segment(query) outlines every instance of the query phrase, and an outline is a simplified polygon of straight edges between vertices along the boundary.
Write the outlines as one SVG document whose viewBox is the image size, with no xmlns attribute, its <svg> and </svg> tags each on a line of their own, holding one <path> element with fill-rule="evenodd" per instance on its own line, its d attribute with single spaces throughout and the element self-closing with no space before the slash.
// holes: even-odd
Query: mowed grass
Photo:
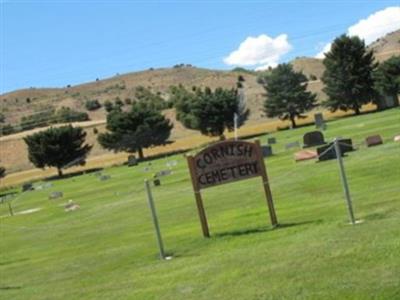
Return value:
<svg viewBox="0 0 400 300">
<path fill-rule="evenodd" d="M 350 225 L 336 161 L 319 162 L 309 161 L 295 163 L 293 157 L 295 150 L 285 151 L 284 143 L 302 139 L 303 133 L 313 130 L 312 126 L 275 133 L 260 137 L 263 144 L 270 135 L 276 137 L 278 142 L 273 148 L 275 156 L 265 159 L 280 227 L 276 229 L 271 228 L 260 177 L 203 190 L 203 197 L 212 237 L 206 240 L 202 236 L 186 162 L 182 155 L 151 162 L 151 172 L 144 172 L 145 163 L 129 168 L 125 166 L 104 169 L 103 173 L 111 176 L 110 180 L 100 182 L 94 173 L 55 181 L 52 188 L 18 194 L 13 202 L 15 213 L 38 207 L 42 210 L 29 214 L 20 214 L 9 218 L 7 205 L 0 205 L 0 299 L 7 299 L 400 299 L 400 144 L 393 141 L 394 136 L 400 134 L 400 109 L 393 110 L 330 121 L 324 135 L 328 141 L 337 136 L 353 138 L 353 144 L 360 144 L 358 150 L 348 154 L 344 159 L 356 217 L 364 222 L 354 226 Z M 167 261 L 159 260 L 154 231 L 144 189 L 144 179 L 151 177 L 154 172 L 165 169 L 167 161 L 177 161 L 172 175 L 161 178 L 162 186 L 152 188 L 166 250 L 174 259 Z M 368 148 L 363 143 L 365 136 L 379 133 L 384 139 L 384 145 Z M 72 212 L 64 212 L 63 206 L 70 198 L 82 208 Z M 63 191 L 64 198 L 50 201 L 47 196 L 53 191 Z"/>
</svg>

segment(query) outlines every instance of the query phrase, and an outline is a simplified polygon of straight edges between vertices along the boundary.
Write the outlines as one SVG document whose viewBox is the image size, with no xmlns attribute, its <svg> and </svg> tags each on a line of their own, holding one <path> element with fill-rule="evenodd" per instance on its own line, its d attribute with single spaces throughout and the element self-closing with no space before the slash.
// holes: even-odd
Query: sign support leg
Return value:
<svg viewBox="0 0 400 300">
<path fill-rule="evenodd" d="M 273 227 L 277 227 L 278 226 L 278 222 L 277 219 L 273 202 L 272 194 L 268 181 L 268 179 L 263 176 L 262 179 L 263 179 L 263 183 L 264 191 L 266 196 L 269 213 L 270 215 L 271 223 Z"/>
<path fill-rule="evenodd" d="M 263 184 L 264 190 L 266 197 L 268 207 L 272 226 L 277 227 L 278 226 L 278 222 L 274 207 L 272 193 L 269 184 L 269 182 L 266 170 L 264 159 L 262 155 L 262 151 L 261 146 L 259 140 L 256 140 L 255 143 L 257 146 L 258 154 L 260 161 L 261 173 Z"/>
<path fill-rule="evenodd" d="M 205 212 L 201 195 L 200 191 L 195 191 L 195 195 L 196 203 L 200 220 L 202 229 L 203 236 L 207 238 L 211 236 L 210 235 L 207 220 Z"/>
<path fill-rule="evenodd" d="M 187 159 L 188 164 L 191 176 L 191 179 L 195 196 L 196 203 L 200 220 L 203 236 L 207 238 L 210 237 L 207 220 L 200 190 L 197 181 L 194 179 L 196 178 L 195 173 L 194 159 L 192 156 L 188 156 Z"/>
</svg>

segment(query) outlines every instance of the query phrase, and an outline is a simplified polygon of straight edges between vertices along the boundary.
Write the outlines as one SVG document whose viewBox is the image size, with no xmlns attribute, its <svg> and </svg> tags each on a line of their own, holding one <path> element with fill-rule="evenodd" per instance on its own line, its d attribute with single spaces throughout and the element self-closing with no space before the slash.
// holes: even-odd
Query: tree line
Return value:
<svg viewBox="0 0 400 300">
<path fill-rule="evenodd" d="M 236 117 L 236 126 L 242 126 L 250 114 L 242 99 L 245 80 L 243 76 L 239 76 L 236 87 L 229 89 L 217 88 L 213 90 L 208 87 L 193 87 L 189 89 L 181 85 L 170 87 L 169 98 L 166 102 L 160 95 L 144 88 L 137 90 L 137 99 L 128 111 L 122 109 L 122 105 L 113 105 L 108 110 L 106 132 L 98 134 L 98 142 L 103 148 L 114 151 L 138 152 L 139 158 L 143 158 L 143 149 L 168 143 L 173 124 L 161 113 L 164 108 L 173 106 L 176 110 L 176 118 L 187 128 L 197 130 L 207 136 L 218 136 L 223 139 L 225 130 L 233 131 Z M 362 105 L 373 102 L 380 108 L 385 108 L 382 104 L 383 95 L 392 97 L 396 103 L 400 89 L 400 57 L 393 57 L 379 65 L 374 60 L 373 53 L 368 51 L 364 42 L 357 37 L 349 37 L 345 35 L 336 38 L 323 62 L 325 69 L 322 79 L 327 99 L 321 103 L 331 111 L 342 110 L 353 110 L 356 115 L 360 113 Z M 290 64 L 281 64 L 274 68 L 260 75 L 258 81 L 265 89 L 264 111 L 268 117 L 277 117 L 282 120 L 289 120 L 292 127 L 296 127 L 296 120 L 304 118 L 306 113 L 318 105 L 315 94 L 307 91 L 307 79 L 303 73 L 294 71 Z M 84 142 L 86 134 L 81 127 L 64 126 L 36 133 L 24 138 L 28 147 L 29 159 L 37 168 L 56 167 L 61 177 L 62 169 L 79 164 L 83 164 L 92 147 Z"/>
</svg>

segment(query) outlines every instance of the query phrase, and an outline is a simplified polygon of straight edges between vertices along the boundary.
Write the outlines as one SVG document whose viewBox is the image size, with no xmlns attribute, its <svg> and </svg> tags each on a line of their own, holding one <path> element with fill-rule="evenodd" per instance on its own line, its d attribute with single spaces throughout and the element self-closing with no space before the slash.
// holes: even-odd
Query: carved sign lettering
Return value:
<svg viewBox="0 0 400 300">
<path fill-rule="evenodd" d="M 261 170 L 259 153 L 256 145 L 252 143 L 241 141 L 225 141 L 213 145 L 199 152 L 194 158 L 194 167 L 195 179 L 197 182 L 199 189 L 201 189 L 209 187 L 262 175 Z"/>
</svg>

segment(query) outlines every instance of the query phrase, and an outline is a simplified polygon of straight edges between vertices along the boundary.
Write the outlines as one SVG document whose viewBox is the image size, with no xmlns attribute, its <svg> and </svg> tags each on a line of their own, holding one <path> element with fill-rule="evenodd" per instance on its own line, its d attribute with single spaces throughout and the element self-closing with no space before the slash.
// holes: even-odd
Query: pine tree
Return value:
<svg viewBox="0 0 400 300">
<path fill-rule="evenodd" d="M 28 158 L 37 168 L 56 167 L 58 171 L 58 175 L 62 177 L 62 169 L 70 167 L 74 165 L 84 165 L 86 158 L 91 149 L 93 147 L 85 143 L 86 133 L 82 128 L 69 126 L 54 128 L 50 128 L 44 131 L 35 133 L 24 138 L 24 140 L 28 147 Z"/>
<path fill-rule="evenodd" d="M 278 117 L 282 120 L 291 120 L 292 128 L 296 128 L 296 118 L 304 118 L 304 113 L 316 107 L 316 95 L 308 91 L 307 90 L 307 78 L 302 72 L 295 72 L 290 64 L 280 64 L 270 72 L 265 74 L 264 76 L 260 76 L 258 82 L 262 84 L 266 91 L 266 98 L 264 104 L 264 110 L 268 117 Z"/>
<path fill-rule="evenodd" d="M 248 119 L 249 111 L 241 100 L 236 89 L 228 89 L 218 88 L 213 91 L 207 87 L 203 89 L 199 88 L 192 89 L 192 91 L 187 91 L 183 86 L 174 89 L 171 99 L 175 104 L 177 112 L 177 119 L 182 122 L 185 127 L 198 130 L 204 135 L 211 136 L 218 136 L 222 137 L 225 130 L 232 131 L 234 128 L 234 115 L 237 114 L 239 121 L 239 126 L 243 124 Z"/>
<path fill-rule="evenodd" d="M 400 56 L 394 56 L 379 65 L 374 75 L 375 81 L 375 87 L 378 92 L 381 96 L 387 95 L 393 98 L 395 107 L 399 105 L 398 95 L 400 92 Z M 378 108 L 380 103 L 378 101 Z"/>
<path fill-rule="evenodd" d="M 132 152 L 138 152 L 140 158 L 143 158 L 143 148 L 147 148 L 153 146 L 164 145 L 167 141 L 170 135 L 171 130 L 173 126 L 168 119 L 163 116 L 160 111 L 148 105 L 139 103 L 133 103 L 131 111 L 125 112 L 118 110 L 111 111 L 107 116 L 107 127 L 108 132 L 99 134 L 98 139 L 99 143 L 106 149 L 112 150 L 117 152 L 121 151 Z"/>
<path fill-rule="evenodd" d="M 363 105 L 371 102 L 374 98 L 376 94 L 374 88 L 373 72 L 377 65 L 374 61 L 373 53 L 366 50 L 365 42 L 356 36 L 352 37 L 342 35 L 334 40 L 330 51 L 326 53 L 323 62 L 325 69 L 322 79 L 325 85 L 323 91 L 327 94 L 328 98 L 324 103 L 331 111 L 341 110 L 345 111 L 349 110 L 353 110 L 356 114 L 360 114 L 360 110 Z"/>
</svg>

